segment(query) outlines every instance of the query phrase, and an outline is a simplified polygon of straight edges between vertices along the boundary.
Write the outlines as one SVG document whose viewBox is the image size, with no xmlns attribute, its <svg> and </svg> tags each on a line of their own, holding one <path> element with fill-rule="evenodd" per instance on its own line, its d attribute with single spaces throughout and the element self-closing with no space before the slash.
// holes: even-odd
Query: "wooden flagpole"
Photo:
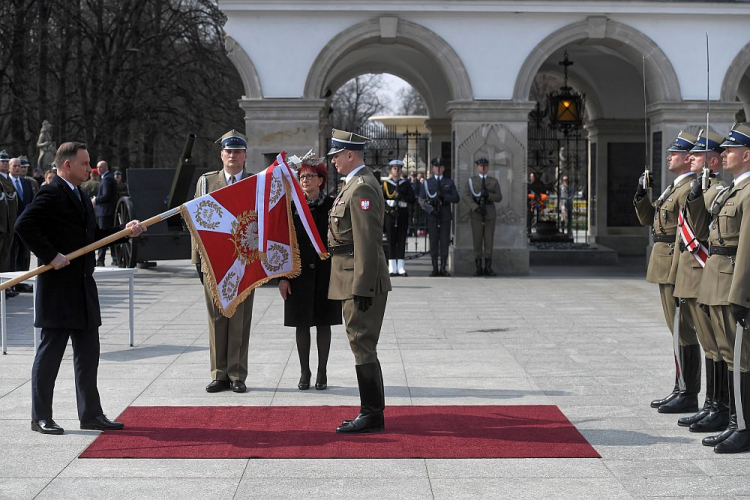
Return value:
<svg viewBox="0 0 750 500">
<path fill-rule="evenodd" d="M 131 228 L 126 228 L 118 232 L 102 239 L 85 246 L 67 255 L 66 258 L 72 260 L 93 251 L 110 244 L 124 237 L 130 236 L 132 232 Z M 22 275 L 0 284 L 0 292 L 6 289 L 52 269 L 54 269 L 52 265 L 49 264 L 33 269 Z M 147 227 L 178 214 L 180 211 L 181 205 L 141 222 L 141 225 Z"/>
</svg>

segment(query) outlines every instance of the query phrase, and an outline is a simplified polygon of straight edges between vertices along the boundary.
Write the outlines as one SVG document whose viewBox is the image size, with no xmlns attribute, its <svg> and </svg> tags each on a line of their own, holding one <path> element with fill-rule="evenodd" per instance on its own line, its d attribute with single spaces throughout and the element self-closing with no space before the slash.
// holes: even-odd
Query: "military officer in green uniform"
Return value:
<svg viewBox="0 0 750 500">
<path fill-rule="evenodd" d="M 382 236 L 385 204 L 380 184 L 364 164 L 364 148 L 369 139 L 355 134 L 334 129 L 329 154 L 338 173 L 345 177 L 345 182 L 330 211 L 328 239 L 332 262 L 328 299 L 343 301 L 343 316 L 351 350 L 354 354 L 361 404 L 359 414 L 352 420 L 345 420 L 335 431 L 343 433 L 377 432 L 384 429 L 384 414 L 385 400 L 382 373 L 377 354 L 377 347 L 391 283 L 382 243 Z"/>
<path fill-rule="evenodd" d="M 697 299 L 707 254 L 708 223 L 703 210 L 696 225 L 687 210 L 682 210 L 682 223 L 678 223 L 677 239 L 675 244 L 674 263 L 677 267 L 675 279 L 674 297 L 681 299 L 681 306 L 690 316 L 695 326 L 698 340 L 704 351 L 705 365 L 706 394 L 703 406 L 693 415 L 678 419 L 678 426 L 688 426 L 691 432 L 711 432 L 724 429 L 728 422 L 729 409 L 728 404 L 727 366 L 720 357 L 716 339 L 708 316 L 699 306 Z M 691 171 L 695 174 L 687 200 L 703 197 L 706 204 L 710 205 L 717 194 L 727 184 L 717 178 L 715 173 L 721 168 L 721 157 L 723 137 L 711 132 L 700 131 L 695 147 L 691 149 Z M 689 346 L 692 350 L 698 347 Z"/>
<path fill-rule="evenodd" d="M 489 167 L 489 159 L 482 157 L 475 161 L 477 174 L 469 178 L 460 198 L 468 206 L 473 237 L 473 244 L 476 268 L 474 276 L 497 276 L 492 269 L 492 257 L 494 241 L 495 225 L 497 218 L 495 204 L 502 200 L 502 196 L 499 181 L 495 178 L 488 175 Z"/>
<path fill-rule="evenodd" d="M 684 204 L 690 189 L 690 182 L 695 176 L 691 170 L 690 151 L 695 145 L 697 137 L 681 132 L 669 149 L 669 171 L 677 177 L 664 191 L 656 201 L 652 202 L 645 187 L 644 173 L 639 181 L 634 201 L 637 216 L 642 225 L 651 227 L 653 245 L 648 266 L 646 280 L 659 285 L 661 301 L 667 325 L 674 335 L 674 322 L 676 306 L 673 294 L 676 270 L 673 260 L 679 210 Z M 680 310 L 678 325 L 680 335 L 673 344 L 675 348 L 676 382 L 671 394 L 664 398 L 652 401 L 651 406 L 665 413 L 698 411 L 697 396 L 700 389 L 700 351 L 694 326 L 689 315 Z M 668 407 L 661 408 L 674 400 L 678 400 Z"/>
<path fill-rule="evenodd" d="M 750 450 L 750 432 L 747 428 L 747 419 L 750 415 L 750 341 L 747 337 L 748 315 L 750 308 L 750 125 L 737 123 L 721 146 L 725 148 L 722 156 L 725 172 L 732 174 L 734 179 L 729 186 L 718 193 L 713 202 L 708 208 L 711 219 L 709 226 L 709 256 L 704 269 L 698 296 L 699 303 L 708 305 L 711 324 L 715 333 L 720 354 L 728 366 L 728 377 L 730 412 L 729 426 L 720 434 L 705 438 L 702 444 L 713 447 L 716 453 L 735 453 Z M 698 196 L 687 205 L 691 216 L 699 217 L 706 208 L 703 197 Z"/>
<path fill-rule="evenodd" d="M 204 283 L 204 292 L 208 315 L 210 346 L 210 357 L 212 381 L 206 388 L 206 392 L 213 393 L 230 389 L 235 392 L 242 393 L 246 391 L 246 381 L 248 370 L 248 348 L 251 325 L 254 293 L 252 293 L 240 304 L 231 318 L 225 317 L 215 304 L 206 283 Z M 223 163 L 223 170 L 206 173 L 199 178 L 195 193 L 196 198 L 239 181 L 249 176 L 244 170 L 246 159 L 247 138 L 235 130 L 231 130 L 216 141 L 221 144 L 221 159 Z M 194 245 L 192 260 L 195 264 L 202 282 L 203 278 L 200 257 Z"/>
<path fill-rule="evenodd" d="M 4 150 L 0 152 L 0 185 L 1 189 L 0 194 L 0 219 L 0 271 L 12 271 L 10 260 L 10 256 L 15 232 L 14 228 L 18 213 L 18 203 L 15 189 L 9 177 L 10 155 Z M 5 289 L 6 297 L 13 297 L 19 294 L 13 289 Z"/>
</svg>

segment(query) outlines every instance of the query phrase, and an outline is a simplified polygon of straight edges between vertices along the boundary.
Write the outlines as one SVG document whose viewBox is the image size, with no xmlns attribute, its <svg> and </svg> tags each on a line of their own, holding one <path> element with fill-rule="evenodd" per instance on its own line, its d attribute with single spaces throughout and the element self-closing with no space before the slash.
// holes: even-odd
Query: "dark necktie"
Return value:
<svg viewBox="0 0 750 500">
<path fill-rule="evenodd" d="M 442 186 L 441 179 L 442 181 L 442 176 L 438 176 L 437 178 L 436 176 L 437 188 L 437 193 L 439 197 L 442 193 Z"/>
<path fill-rule="evenodd" d="M 485 178 L 483 175 L 481 178 L 481 189 L 482 193 L 484 192 L 486 188 L 485 183 Z"/>
<path fill-rule="evenodd" d="M 229 185 L 231 185 L 235 183 L 236 179 L 237 178 L 233 175 L 231 175 L 229 179 Z"/>
<path fill-rule="evenodd" d="M 23 198 L 23 191 L 21 185 L 20 179 L 16 178 L 15 180 L 14 178 L 14 184 L 17 192 L 19 196 L 19 198 Z"/>
</svg>

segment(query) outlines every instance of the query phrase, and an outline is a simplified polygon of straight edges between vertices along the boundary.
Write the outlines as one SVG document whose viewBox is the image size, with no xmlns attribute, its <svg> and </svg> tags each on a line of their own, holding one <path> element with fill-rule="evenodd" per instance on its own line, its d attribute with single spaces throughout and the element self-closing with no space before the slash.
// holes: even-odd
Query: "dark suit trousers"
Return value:
<svg viewBox="0 0 750 500">
<path fill-rule="evenodd" d="M 109 216 L 103 216 L 97 217 L 97 224 L 100 229 L 107 229 L 113 227 L 115 224 L 115 218 L 114 214 Z M 97 262 L 104 263 L 106 251 L 107 247 L 103 247 L 98 250 Z"/>
<path fill-rule="evenodd" d="M 30 252 L 27 246 L 23 243 L 18 235 L 14 235 L 11 249 L 10 260 L 10 267 L 12 271 L 28 271 L 30 266 Z"/>
<path fill-rule="evenodd" d="M 437 266 L 439 252 L 441 267 L 446 267 L 447 263 L 450 238 L 450 221 L 441 221 L 436 217 L 428 216 L 428 228 L 430 247 L 430 253 L 432 260 L 433 266 Z"/>
<path fill-rule="evenodd" d="M 100 350 L 98 328 L 87 330 L 77 330 L 50 328 L 41 328 L 41 341 L 32 368 L 32 420 L 49 419 L 53 417 L 52 407 L 54 386 L 69 337 L 72 342 L 78 415 L 80 420 L 90 419 L 103 414 L 97 387 L 97 378 Z"/>
</svg>

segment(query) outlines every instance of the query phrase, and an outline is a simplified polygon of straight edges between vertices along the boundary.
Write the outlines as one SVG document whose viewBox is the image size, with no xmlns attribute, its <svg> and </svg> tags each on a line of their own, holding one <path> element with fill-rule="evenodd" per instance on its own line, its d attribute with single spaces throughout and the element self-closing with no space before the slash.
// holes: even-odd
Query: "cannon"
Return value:
<svg viewBox="0 0 750 500">
<path fill-rule="evenodd" d="M 161 168 L 147 169 L 131 168 L 127 170 L 128 196 L 122 196 L 116 205 L 115 224 L 124 224 L 134 219 L 143 220 L 180 205 L 194 197 L 195 188 L 198 178 L 209 169 L 197 168 L 192 159 L 192 151 L 196 136 L 191 133 L 188 137 L 176 168 Z M 139 263 L 149 263 L 160 260 L 190 259 L 191 253 L 191 235 L 178 215 L 149 227 L 147 232 L 136 238 L 126 238 L 115 243 L 111 248 L 114 261 L 121 268 L 127 267 L 132 268 Z"/>
</svg>

